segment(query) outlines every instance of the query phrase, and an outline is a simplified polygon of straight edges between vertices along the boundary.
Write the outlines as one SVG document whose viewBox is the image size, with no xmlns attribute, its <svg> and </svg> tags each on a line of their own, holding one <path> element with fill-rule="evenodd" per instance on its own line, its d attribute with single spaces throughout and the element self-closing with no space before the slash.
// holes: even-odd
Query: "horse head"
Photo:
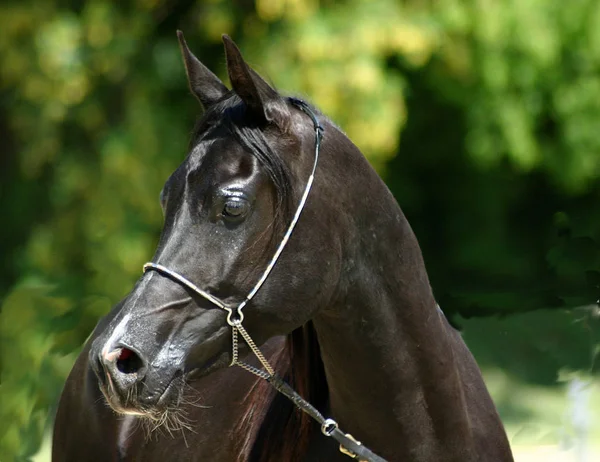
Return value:
<svg viewBox="0 0 600 462">
<path fill-rule="evenodd" d="M 239 306 L 256 285 L 270 263 L 301 199 L 315 159 L 315 127 L 311 119 L 294 100 L 281 95 L 245 63 L 237 46 L 227 36 L 223 36 L 231 91 L 194 56 L 179 32 L 179 38 L 190 89 L 204 108 L 204 114 L 194 130 L 188 155 L 166 182 L 160 196 L 164 217 L 164 225 L 153 261 L 155 265 L 172 270 L 200 289 L 231 307 Z M 90 351 L 90 360 L 106 399 L 116 412 L 153 417 L 180 403 L 186 381 L 228 366 L 232 360 L 232 335 L 226 312 L 185 284 L 161 271 L 147 271 L 99 329 Z M 325 157 L 298 227 L 268 278 L 244 308 L 244 326 L 259 345 L 274 336 L 287 334 L 305 323 L 327 305 L 335 290 L 342 262 L 340 236 L 328 231 L 345 201 L 334 181 L 326 182 L 326 169 L 334 171 L 332 160 Z M 240 355 L 248 351 L 241 342 Z M 332 135 L 341 133 L 331 125 Z"/>
</svg>

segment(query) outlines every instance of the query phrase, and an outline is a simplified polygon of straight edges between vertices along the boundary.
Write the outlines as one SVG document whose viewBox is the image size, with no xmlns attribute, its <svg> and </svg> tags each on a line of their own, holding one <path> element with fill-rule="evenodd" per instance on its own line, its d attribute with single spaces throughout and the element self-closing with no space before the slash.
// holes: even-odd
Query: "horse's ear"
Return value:
<svg viewBox="0 0 600 462">
<path fill-rule="evenodd" d="M 206 109 L 225 95 L 228 91 L 227 87 L 223 84 L 221 80 L 197 59 L 195 55 L 190 51 L 184 38 L 182 31 L 178 30 L 177 34 L 185 66 L 190 89 L 203 106 Z"/>
<path fill-rule="evenodd" d="M 249 110 L 266 121 L 276 124 L 281 128 L 285 128 L 289 123 L 290 113 L 283 97 L 274 89 L 245 62 L 239 49 L 228 35 L 222 35 L 226 56 L 228 73 L 231 83 L 233 89 L 246 105 Z"/>
</svg>

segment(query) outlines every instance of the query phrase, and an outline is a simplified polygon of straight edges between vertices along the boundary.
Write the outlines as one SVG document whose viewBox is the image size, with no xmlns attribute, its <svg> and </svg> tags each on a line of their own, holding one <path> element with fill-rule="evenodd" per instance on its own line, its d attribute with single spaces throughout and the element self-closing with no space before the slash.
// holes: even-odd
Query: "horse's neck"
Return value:
<svg viewBox="0 0 600 462">
<path fill-rule="evenodd" d="M 377 447 L 396 447 L 404 444 L 407 454 L 422 450 L 414 445 L 429 444 L 440 437 L 440 429 L 452 424 L 461 435 L 460 426 L 469 431 L 454 349 L 457 338 L 438 309 L 431 290 L 418 244 L 405 218 L 385 186 L 377 179 L 373 187 L 363 178 L 361 183 L 370 185 L 360 192 L 364 210 L 355 211 L 352 220 L 362 224 L 363 229 L 355 231 L 349 251 L 344 257 L 345 266 L 338 298 L 332 306 L 319 315 L 315 322 L 330 393 L 330 412 L 344 430 Z M 432 446 L 424 454 L 439 450 Z"/>
</svg>

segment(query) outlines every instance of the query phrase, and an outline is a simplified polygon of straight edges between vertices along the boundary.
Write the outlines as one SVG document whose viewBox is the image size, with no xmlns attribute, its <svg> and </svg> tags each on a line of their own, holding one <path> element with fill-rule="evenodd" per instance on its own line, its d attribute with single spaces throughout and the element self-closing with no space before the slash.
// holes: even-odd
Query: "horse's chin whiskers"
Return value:
<svg viewBox="0 0 600 462">
<path fill-rule="evenodd" d="M 190 385 L 184 378 L 182 381 L 182 389 L 179 398 L 179 407 L 182 411 L 188 413 L 184 409 L 185 406 L 190 406 L 202 409 L 209 409 L 213 407 L 199 404 L 202 399 L 200 392 L 195 388 Z"/>
<path fill-rule="evenodd" d="M 174 439 L 178 437 L 179 431 L 187 446 L 185 431 L 196 433 L 194 427 L 195 421 L 189 417 L 189 407 L 206 408 L 211 406 L 203 406 L 198 402 L 202 399 L 199 392 L 187 382 L 184 377 L 177 377 L 172 385 L 180 390 L 175 401 L 162 410 L 137 404 L 141 389 L 132 386 L 127 392 L 122 402 L 116 402 L 110 393 L 102 391 L 103 396 L 99 398 L 117 414 L 124 418 L 132 416 L 143 430 L 146 440 L 150 440 L 155 436 L 168 436 Z M 142 383 L 142 387 L 148 388 L 148 384 Z"/>
<path fill-rule="evenodd" d="M 145 436 L 147 440 L 151 439 L 154 435 L 169 436 L 174 439 L 177 437 L 177 433 L 181 432 L 182 438 L 187 446 L 187 441 L 185 435 L 186 430 L 196 434 L 194 427 L 194 421 L 188 417 L 188 412 L 180 405 L 167 407 L 164 411 L 157 412 L 148 410 L 138 417 L 144 430 Z"/>
</svg>

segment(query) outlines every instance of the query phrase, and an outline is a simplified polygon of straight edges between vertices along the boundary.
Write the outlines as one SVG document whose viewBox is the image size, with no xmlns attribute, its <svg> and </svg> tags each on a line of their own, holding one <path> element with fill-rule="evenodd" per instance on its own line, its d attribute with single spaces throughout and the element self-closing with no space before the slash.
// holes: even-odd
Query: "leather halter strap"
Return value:
<svg viewBox="0 0 600 462">
<path fill-rule="evenodd" d="M 275 372 L 242 324 L 244 317 L 243 309 L 256 294 L 262 286 L 275 266 L 297 223 L 304 207 L 312 186 L 319 156 L 320 146 L 324 130 L 317 117 L 308 104 L 301 100 L 294 98 L 289 98 L 290 102 L 309 116 L 314 124 L 315 134 L 315 151 L 313 167 L 297 209 L 288 228 L 272 258 L 258 281 L 242 302 L 234 307 L 228 305 L 217 297 L 196 286 L 193 282 L 176 272 L 158 263 L 150 262 L 143 265 L 143 272 L 154 271 L 183 285 L 221 309 L 227 312 L 227 322 L 232 328 L 232 360 L 230 366 L 237 365 L 267 381 L 279 392 L 288 398 L 302 411 L 306 413 L 318 422 L 324 435 L 334 438 L 340 445 L 340 451 L 348 456 L 360 461 L 373 462 L 386 462 L 386 460 L 378 456 L 351 436 L 340 430 L 336 421 L 325 417 L 313 406 L 303 398 L 281 378 Z M 264 370 L 259 369 L 238 359 L 238 334 L 242 336 L 244 340 L 263 366 Z"/>
</svg>

